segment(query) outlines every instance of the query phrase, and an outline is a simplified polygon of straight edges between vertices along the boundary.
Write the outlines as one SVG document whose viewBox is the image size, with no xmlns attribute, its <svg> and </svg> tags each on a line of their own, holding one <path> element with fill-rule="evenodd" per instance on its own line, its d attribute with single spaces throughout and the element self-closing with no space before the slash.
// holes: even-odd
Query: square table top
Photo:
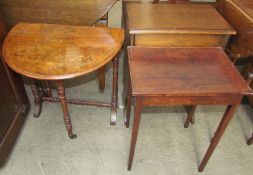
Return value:
<svg viewBox="0 0 253 175">
<path fill-rule="evenodd" d="M 224 95 L 241 94 L 251 91 L 247 83 L 242 77 L 225 53 L 219 48 L 158 48 L 136 47 L 129 47 L 128 50 L 129 65 L 132 89 L 133 96 L 207 96 Z"/>
<path fill-rule="evenodd" d="M 237 34 L 232 27 L 218 12 L 212 5 L 194 4 L 160 4 L 138 3 L 128 3 L 126 6 L 127 23 L 129 32 L 130 34 L 147 33 L 183 33 L 206 34 Z"/>
</svg>

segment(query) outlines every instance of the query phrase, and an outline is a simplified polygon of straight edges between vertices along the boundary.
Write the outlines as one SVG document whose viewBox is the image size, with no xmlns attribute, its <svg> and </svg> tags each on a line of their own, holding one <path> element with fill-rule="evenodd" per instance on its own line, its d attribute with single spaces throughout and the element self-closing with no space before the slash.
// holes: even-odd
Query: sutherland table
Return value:
<svg viewBox="0 0 253 175">
<path fill-rule="evenodd" d="M 38 88 L 35 83 L 32 83 L 32 93 L 33 91 L 35 105 L 34 116 L 38 117 L 41 110 L 42 101 L 62 102 L 61 103 L 64 115 L 64 121 L 70 138 L 74 138 L 77 136 L 72 133 L 72 129 L 71 120 L 68 112 L 67 103 L 92 105 L 97 106 L 111 107 L 111 124 L 115 124 L 116 120 L 117 107 L 118 79 L 118 60 L 117 55 L 122 45 L 124 38 L 124 32 L 120 29 L 113 29 L 93 27 L 60 25 L 50 24 L 35 24 L 21 23 L 17 25 L 10 31 L 5 39 L 3 46 L 3 54 L 5 61 L 9 67 L 18 73 L 33 79 L 46 80 L 54 80 L 56 85 L 59 98 L 55 98 L 50 96 L 45 97 L 40 94 Z M 80 76 L 85 75 L 98 69 L 103 66 L 113 59 L 113 75 L 112 98 L 111 103 L 107 103 L 72 99 L 66 99 L 64 84 L 63 80 Z"/>
<path fill-rule="evenodd" d="M 135 147 L 141 115 L 141 111 L 143 107 L 150 106 L 187 105 L 215 105 L 220 104 L 228 106 L 212 139 L 209 147 L 199 167 L 199 172 L 203 170 L 229 123 L 236 108 L 239 104 L 243 95 L 251 92 L 247 82 L 243 79 L 230 60 L 220 48 L 156 48 L 134 47 L 129 47 L 128 52 L 130 75 L 130 79 L 128 91 L 126 126 L 129 127 L 129 123 L 131 107 L 131 97 L 135 98 L 134 120 L 129 157 L 128 170 L 131 170 Z"/>
</svg>

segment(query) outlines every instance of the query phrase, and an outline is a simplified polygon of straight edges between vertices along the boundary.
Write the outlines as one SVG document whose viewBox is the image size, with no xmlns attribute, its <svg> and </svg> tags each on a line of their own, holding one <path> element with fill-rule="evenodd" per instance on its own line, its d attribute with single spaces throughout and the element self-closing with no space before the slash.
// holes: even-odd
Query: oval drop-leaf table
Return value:
<svg viewBox="0 0 253 175">
<path fill-rule="evenodd" d="M 83 104 L 90 105 L 111 107 L 111 124 L 115 124 L 116 120 L 118 84 L 118 60 L 117 55 L 122 45 L 124 38 L 124 33 L 122 29 L 116 29 L 99 27 L 79 26 L 74 26 L 51 24 L 35 24 L 21 23 L 17 25 L 10 31 L 5 39 L 3 46 L 3 54 L 5 61 L 9 67 L 18 73 L 34 79 L 47 80 L 54 80 L 56 85 L 59 98 L 47 97 L 41 97 L 39 93 L 38 88 L 34 82 L 32 86 L 32 90 L 34 95 L 35 109 L 35 116 L 38 116 L 41 110 L 42 100 L 57 102 L 61 102 L 64 115 L 65 124 L 70 138 L 74 138 L 76 137 L 72 132 L 72 126 L 67 106 L 67 102 L 74 104 Z M 104 103 L 100 102 L 69 99 L 66 100 L 63 80 L 76 77 L 87 74 L 96 70 L 103 66 L 113 59 L 113 75 L 112 98 L 111 103 Z"/>
</svg>

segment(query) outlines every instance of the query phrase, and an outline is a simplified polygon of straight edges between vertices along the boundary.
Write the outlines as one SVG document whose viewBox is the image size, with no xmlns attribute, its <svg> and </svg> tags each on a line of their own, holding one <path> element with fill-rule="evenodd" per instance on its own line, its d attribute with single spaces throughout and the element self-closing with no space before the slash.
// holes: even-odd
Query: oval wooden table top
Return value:
<svg viewBox="0 0 253 175">
<path fill-rule="evenodd" d="M 20 23 L 13 28 L 8 34 L 3 43 L 3 54 L 5 61 L 8 65 L 11 68 L 18 73 L 32 78 L 46 80 L 55 80 L 71 78 L 86 74 L 95 70 L 96 70 L 114 58 L 121 48 L 124 38 L 124 31 L 121 29 L 106 28 L 82 26 L 73 26 L 50 24 L 36 24 Z"/>
</svg>

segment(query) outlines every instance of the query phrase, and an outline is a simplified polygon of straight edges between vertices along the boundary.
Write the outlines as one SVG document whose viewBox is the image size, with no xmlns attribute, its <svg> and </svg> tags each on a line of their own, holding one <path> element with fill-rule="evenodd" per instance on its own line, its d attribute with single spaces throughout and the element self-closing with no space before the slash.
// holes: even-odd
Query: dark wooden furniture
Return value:
<svg viewBox="0 0 253 175">
<path fill-rule="evenodd" d="M 173 4 L 163 3 L 159 4 L 128 2 L 124 2 L 123 7 L 124 27 L 126 32 L 124 49 L 125 53 L 124 58 L 124 75 L 123 84 L 124 82 L 122 100 L 126 99 L 127 89 L 128 70 L 127 51 L 127 46 L 165 47 L 221 47 L 225 49 L 228 40 L 230 36 L 236 34 L 236 33 L 232 27 L 217 11 L 212 5 L 202 4 L 188 4 L 190 3 L 182 4 Z M 197 108 L 194 106 L 187 106 L 186 109 L 187 112 L 192 124 L 194 123 L 194 119 L 192 112 Z M 189 120 L 184 123 L 187 128 Z M 126 106 L 127 100 L 123 101 Z M 139 10 L 143 13 L 138 13 Z"/>
<path fill-rule="evenodd" d="M 237 35 L 233 36 L 228 44 L 227 50 L 229 51 L 234 59 L 234 63 L 239 58 L 245 57 L 252 56 L 253 50 L 253 1 L 249 0 L 219 0 L 218 2 L 219 6 L 218 6 L 221 13 L 229 22 L 235 29 L 237 31 Z"/>
<path fill-rule="evenodd" d="M 248 79 L 249 84 L 253 87 L 252 78 L 252 73 L 253 62 L 251 57 L 253 56 L 253 1 L 251 0 L 219 0 L 218 3 L 219 10 L 224 17 L 231 23 L 236 30 L 237 31 L 237 35 L 233 36 L 228 44 L 227 50 L 230 54 L 232 56 L 234 64 L 239 58 L 246 58 L 246 57 L 250 58 L 250 60 L 245 68 L 244 73 L 250 71 L 249 76 L 245 75 Z M 253 98 L 252 96 L 248 96 L 249 102 L 252 107 L 253 105 Z M 250 144 L 253 142 L 253 134 L 251 138 L 252 139 L 249 139 L 247 143 Z"/>
<path fill-rule="evenodd" d="M 0 9 L 8 29 L 9 30 L 15 25 L 20 22 L 39 23 L 65 24 L 68 25 L 90 25 L 107 26 L 108 22 L 108 15 L 107 13 L 117 0 L 84 0 L 77 0 L 73 1 L 65 0 L 58 1 L 52 0 L 21 0 L 2 0 L 0 3 Z M 105 84 L 105 67 L 101 67 L 98 71 L 99 71 L 99 92 L 104 92 Z M 43 91 L 50 88 L 48 82 L 38 82 L 38 83 Z"/>
<path fill-rule="evenodd" d="M 194 46 L 198 47 L 211 46 L 220 46 L 224 48 L 230 35 L 234 35 L 236 33 L 227 21 L 210 5 L 188 4 L 158 4 L 128 3 L 126 7 L 124 15 L 125 15 L 126 41 L 127 45 L 146 46 L 159 46 L 181 47 Z M 143 13 L 136 13 L 140 11 Z"/>
<path fill-rule="evenodd" d="M 34 116 L 38 117 L 40 113 L 42 101 L 62 102 L 61 103 L 64 115 L 65 124 L 70 138 L 74 138 L 76 137 L 72 132 L 72 126 L 67 106 L 67 102 L 74 104 L 82 104 L 98 106 L 111 107 L 111 124 L 115 124 L 116 120 L 117 107 L 118 79 L 118 58 L 116 56 L 122 45 L 124 38 L 124 33 L 122 29 L 114 29 L 95 27 L 75 26 L 48 24 L 35 24 L 21 23 L 17 25 L 10 31 L 5 39 L 3 46 L 3 55 L 6 62 L 10 68 L 20 74 L 34 79 L 45 80 L 54 80 L 58 91 L 59 98 L 55 98 L 51 96 L 50 88 L 48 91 L 49 97 L 41 97 L 41 96 L 35 83 L 32 83 L 32 89 L 34 96 L 35 107 Z M 113 60 L 113 80 L 112 99 L 111 103 L 107 103 L 88 101 L 66 99 L 63 80 L 76 77 L 90 73 L 102 67 L 111 60 Z"/>
<path fill-rule="evenodd" d="M 25 91 L 24 86 L 20 77 L 15 73 L 10 70 L 5 64 L 2 59 L 2 53 L 0 53 L 0 93 L 0 114 L 1 112 L 0 119 L 0 167 L 4 165 L 13 147 L 23 125 L 30 108 L 30 104 Z M 2 47 L 2 41 L 6 33 L 5 27 L 2 19 L 0 17 L 0 47 Z"/>
<path fill-rule="evenodd" d="M 236 33 L 227 21 L 218 13 L 214 7 L 210 5 L 190 4 L 169 4 L 131 3 L 126 3 L 123 9 L 124 25 L 126 33 L 125 45 L 124 70 L 124 76 L 127 77 L 127 46 L 139 46 L 162 47 L 221 47 L 224 49 L 230 36 L 236 34 Z M 127 96 L 126 95 L 127 83 L 124 77 L 124 83 L 123 97 Z M 143 13 L 138 13 L 140 11 Z"/>
<path fill-rule="evenodd" d="M 131 110 L 131 98 L 135 97 L 134 119 L 128 165 L 128 170 L 131 170 L 132 164 L 141 116 L 142 107 L 153 106 L 186 105 L 194 106 L 199 105 L 215 105 L 220 104 L 228 106 L 212 139 L 209 147 L 198 169 L 201 173 L 205 167 L 209 159 L 222 136 L 242 98 L 243 94 L 248 93 L 251 91 L 246 81 L 242 78 L 237 70 L 221 48 L 157 48 L 131 47 L 128 50 L 128 57 L 130 73 L 126 118 L 126 126 L 129 127 L 130 114 Z"/>
</svg>

